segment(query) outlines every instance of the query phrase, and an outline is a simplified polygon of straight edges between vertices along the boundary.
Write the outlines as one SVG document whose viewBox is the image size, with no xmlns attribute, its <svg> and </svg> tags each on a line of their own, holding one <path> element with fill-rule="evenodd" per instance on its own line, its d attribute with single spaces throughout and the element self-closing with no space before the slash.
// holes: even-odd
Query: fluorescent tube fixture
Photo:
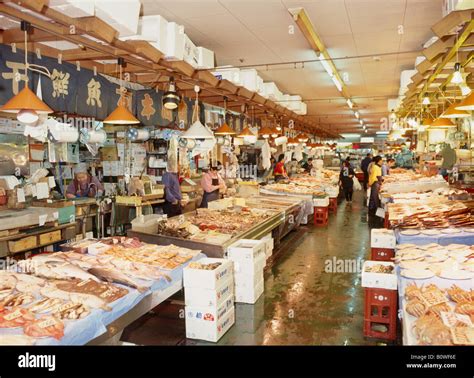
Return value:
<svg viewBox="0 0 474 378">
<path fill-rule="evenodd" d="M 329 76 L 333 77 L 334 75 L 332 68 L 326 59 L 323 54 L 319 54 L 318 59 L 319 57 L 320 62 L 326 71 L 329 75 Z"/>
<path fill-rule="evenodd" d="M 378 131 L 377 130 L 376 135 L 387 135 L 391 132 L 387 131 Z"/>
<path fill-rule="evenodd" d="M 336 76 L 333 76 L 331 77 L 337 89 L 341 92 L 342 92 L 342 85 L 339 80 Z"/>
</svg>

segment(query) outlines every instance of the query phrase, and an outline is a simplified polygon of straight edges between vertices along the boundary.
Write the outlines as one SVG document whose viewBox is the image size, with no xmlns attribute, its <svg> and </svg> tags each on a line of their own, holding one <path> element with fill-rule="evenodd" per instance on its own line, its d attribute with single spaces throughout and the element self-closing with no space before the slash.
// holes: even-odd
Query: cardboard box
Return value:
<svg viewBox="0 0 474 378">
<path fill-rule="evenodd" d="M 397 276 L 395 273 L 395 267 L 394 263 L 390 262 L 378 261 L 366 261 L 363 266 L 362 277 L 362 287 L 374 288 L 378 288 L 392 290 L 397 290 Z M 390 266 L 394 267 L 392 273 L 377 273 L 365 272 L 367 266 L 381 265 Z"/>
<path fill-rule="evenodd" d="M 264 241 L 260 240 L 241 239 L 227 248 L 227 256 L 230 260 L 244 264 L 249 262 L 252 264 L 254 264 L 256 260 L 260 259 L 261 255 L 265 255 L 266 246 Z"/>
<path fill-rule="evenodd" d="M 371 229 L 371 247 L 376 248 L 385 248 L 394 249 L 396 245 L 396 239 L 395 234 L 393 230 L 381 229 Z"/>
<path fill-rule="evenodd" d="M 264 289 L 264 280 L 262 279 L 261 281 L 252 288 L 245 288 L 247 289 L 237 288 L 235 290 L 235 302 L 239 303 L 243 303 L 254 304 L 263 293 Z"/>
<path fill-rule="evenodd" d="M 212 324 L 215 322 L 210 322 L 206 324 L 204 320 L 193 319 L 186 317 L 186 336 L 187 338 L 203 340 L 213 342 L 217 342 L 232 326 L 235 322 L 235 310 L 232 308 L 223 318 L 218 321 L 216 325 Z"/>
<path fill-rule="evenodd" d="M 207 289 L 192 287 L 185 287 L 185 304 L 188 306 L 212 306 L 216 307 L 220 306 L 229 295 L 233 295 L 234 291 L 234 281 L 233 276 L 226 281 L 223 282 L 221 286 L 215 289 Z"/>
<path fill-rule="evenodd" d="M 183 278 L 184 286 L 190 288 L 212 289 L 215 290 L 219 288 L 229 280 L 233 280 L 233 262 L 227 259 L 209 258 L 203 258 L 198 261 L 199 263 L 204 264 L 221 263 L 220 266 L 213 270 L 193 269 L 188 266 L 183 269 Z"/>
</svg>

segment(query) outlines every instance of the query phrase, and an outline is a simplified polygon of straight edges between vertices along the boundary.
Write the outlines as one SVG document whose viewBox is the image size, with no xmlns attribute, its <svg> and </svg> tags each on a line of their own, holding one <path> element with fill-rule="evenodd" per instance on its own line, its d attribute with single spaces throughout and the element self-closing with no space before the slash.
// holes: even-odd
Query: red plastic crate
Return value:
<svg viewBox="0 0 474 378">
<path fill-rule="evenodd" d="M 364 326 L 364 336 L 368 337 L 391 340 L 395 340 L 397 336 L 397 318 L 398 306 L 397 302 L 398 298 L 398 294 L 397 290 L 392 290 L 373 288 L 365 288 L 365 303 Z M 386 327 L 386 332 L 375 330 L 372 328 L 377 325 L 380 325 Z"/>
<path fill-rule="evenodd" d="M 315 226 L 322 227 L 327 226 L 328 223 L 329 213 L 328 207 L 314 207 L 314 217 L 313 221 Z"/>
<path fill-rule="evenodd" d="M 338 205 L 337 198 L 330 198 L 329 201 L 329 212 L 333 213 L 337 213 Z"/>
<path fill-rule="evenodd" d="M 392 261 L 392 259 L 395 255 L 395 251 L 394 249 L 386 248 L 376 248 L 372 247 L 371 250 L 371 260 L 380 261 Z"/>
</svg>

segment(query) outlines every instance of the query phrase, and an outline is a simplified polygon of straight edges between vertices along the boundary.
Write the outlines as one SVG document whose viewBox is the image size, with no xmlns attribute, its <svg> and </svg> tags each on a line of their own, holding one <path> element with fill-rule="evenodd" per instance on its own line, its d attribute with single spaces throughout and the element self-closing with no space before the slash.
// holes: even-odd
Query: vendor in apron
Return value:
<svg viewBox="0 0 474 378">
<path fill-rule="evenodd" d="M 219 199 L 219 190 L 226 191 L 226 186 L 224 181 L 217 171 L 217 167 L 213 166 L 204 174 L 201 180 L 201 185 L 204 192 L 202 201 L 200 207 L 207 208 L 209 202 Z"/>
<path fill-rule="evenodd" d="M 95 198 L 98 194 L 99 196 L 104 192 L 104 187 L 97 178 L 90 175 L 87 170 L 87 163 L 78 163 L 74 168 L 74 179 L 67 188 L 66 196 L 70 199 L 75 198 L 79 198 L 84 197 Z"/>
</svg>

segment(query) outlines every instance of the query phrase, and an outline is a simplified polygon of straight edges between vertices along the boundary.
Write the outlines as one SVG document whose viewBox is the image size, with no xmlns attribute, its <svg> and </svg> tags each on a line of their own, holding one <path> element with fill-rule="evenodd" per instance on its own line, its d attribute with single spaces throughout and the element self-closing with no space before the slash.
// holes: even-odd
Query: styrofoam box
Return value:
<svg viewBox="0 0 474 378">
<path fill-rule="evenodd" d="M 230 260 L 244 264 L 248 262 L 253 265 L 261 256 L 261 255 L 265 255 L 265 251 L 266 247 L 264 241 L 260 240 L 241 239 L 227 248 L 227 256 Z"/>
<path fill-rule="evenodd" d="M 185 35 L 184 31 L 184 27 L 174 22 L 168 22 L 167 26 L 166 37 L 166 44 L 165 59 L 171 61 L 180 60 L 184 60 Z"/>
<path fill-rule="evenodd" d="M 198 49 L 197 47 L 192 41 L 187 34 L 185 34 L 184 41 L 184 49 L 183 60 L 185 61 L 195 68 L 197 68 L 199 59 L 198 55 L 199 55 Z"/>
<path fill-rule="evenodd" d="M 313 201 L 313 206 L 318 207 L 324 207 L 329 206 L 329 196 L 327 196 L 323 198 L 314 198 Z"/>
<path fill-rule="evenodd" d="M 282 99 L 282 94 L 274 82 L 269 82 L 267 83 L 263 83 L 264 90 L 267 97 L 274 101 L 281 101 Z"/>
<path fill-rule="evenodd" d="M 233 262 L 227 259 L 211 258 L 204 258 L 197 261 L 202 264 L 222 263 L 220 266 L 213 270 L 193 269 L 188 266 L 183 269 L 183 282 L 185 287 L 189 287 L 207 289 L 216 289 L 220 287 L 230 279 L 233 280 Z"/>
<path fill-rule="evenodd" d="M 118 31 L 120 37 L 136 35 L 138 30 L 138 26 L 141 4 L 139 0 L 116 1 L 104 0 L 95 0 L 95 15 L 100 18 Z"/>
<path fill-rule="evenodd" d="M 289 95 L 289 109 L 294 111 L 300 109 L 300 105 L 302 98 L 301 96 L 297 95 Z"/>
<path fill-rule="evenodd" d="M 217 307 L 221 305 L 228 296 L 234 293 L 234 278 L 232 277 L 227 280 L 223 282 L 221 286 L 215 289 L 205 289 L 193 287 L 185 287 L 185 304 L 188 306 L 213 306 Z"/>
<path fill-rule="evenodd" d="M 237 284 L 237 280 L 240 282 L 248 277 L 262 276 L 263 274 L 264 268 L 266 264 L 266 254 L 261 254 L 258 259 L 254 260 L 253 262 L 249 260 L 242 262 L 234 262 L 234 279 Z"/>
<path fill-rule="evenodd" d="M 207 49 L 203 47 L 197 47 L 198 59 L 197 68 L 200 69 L 208 69 L 213 68 L 215 67 L 214 60 L 215 62 L 214 52 L 211 50 Z"/>
<path fill-rule="evenodd" d="M 295 110 L 295 113 L 299 115 L 306 115 L 307 113 L 307 104 L 303 102 L 301 102 L 298 110 Z"/>
<path fill-rule="evenodd" d="M 236 274 L 235 279 L 235 292 L 245 290 L 249 290 L 256 289 L 264 278 L 264 273 L 263 269 L 258 269 L 254 273 L 250 275 L 246 274 Z"/>
<path fill-rule="evenodd" d="M 223 302 L 219 307 L 211 306 L 185 306 L 185 315 L 187 319 L 205 322 L 204 324 L 212 323 L 217 326 L 218 321 L 222 319 L 230 310 L 234 308 L 234 299 L 233 295 L 229 295 Z"/>
<path fill-rule="evenodd" d="M 138 29 L 136 35 L 127 36 L 120 39 L 125 40 L 142 40 L 147 41 L 161 52 L 165 53 L 167 44 L 167 27 L 168 21 L 159 15 L 141 16 L 138 23 Z"/>
<path fill-rule="evenodd" d="M 48 6 L 53 9 L 74 18 L 81 17 L 94 16 L 95 12 L 94 1 L 74 0 L 50 0 Z"/>
<path fill-rule="evenodd" d="M 361 287 L 378 288 L 393 290 L 397 290 L 397 276 L 395 273 L 395 267 L 392 273 L 377 273 L 365 272 L 365 268 L 368 266 L 381 265 L 390 266 L 394 267 L 394 263 L 390 262 L 378 261 L 366 261 L 363 266 Z"/>
<path fill-rule="evenodd" d="M 214 71 L 212 72 L 214 76 L 219 76 L 223 79 L 228 80 L 237 85 L 242 85 L 240 75 L 240 70 L 239 68 L 231 67 L 232 68 L 227 68 L 219 69 L 218 71 Z"/>
<path fill-rule="evenodd" d="M 235 311 L 232 307 L 229 312 L 221 319 L 217 323 L 213 322 L 207 322 L 202 320 L 196 319 L 191 319 L 186 316 L 186 337 L 191 339 L 206 340 L 204 341 L 216 342 L 230 329 L 235 322 Z"/>
<path fill-rule="evenodd" d="M 376 248 L 385 248 L 394 249 L 396 245 L 396 239 L 395 234 L 393 230 L 381 229 L 371 229 L 371 247 Z"/>
<path fill-rule="evenodd" d="M 257 92 L 263 83 L 263 79 L 260 78 L 256 70 L 254 69 L 244 69 L 240 71 L 240 73 L 242 86 L 251 91 L 256 92 Z"/>
<path fill-rule="evenodd" d="M 262 294 L 264 290 L 264 280 L 262 280 L 253 288 L 244 289 L 238 288 L 236 288 L 235 295 L 235 302 L 241 303 L 245 303 L 254 304 Z"/>
<path fill-rule="evenodd" d="M 281 100 L 282 102 L 279 104 L 282 106 L 289 109 L 290 107 L 290 102 L 291 96 L 288 94 L 283 94 Z"/>
</svg>

